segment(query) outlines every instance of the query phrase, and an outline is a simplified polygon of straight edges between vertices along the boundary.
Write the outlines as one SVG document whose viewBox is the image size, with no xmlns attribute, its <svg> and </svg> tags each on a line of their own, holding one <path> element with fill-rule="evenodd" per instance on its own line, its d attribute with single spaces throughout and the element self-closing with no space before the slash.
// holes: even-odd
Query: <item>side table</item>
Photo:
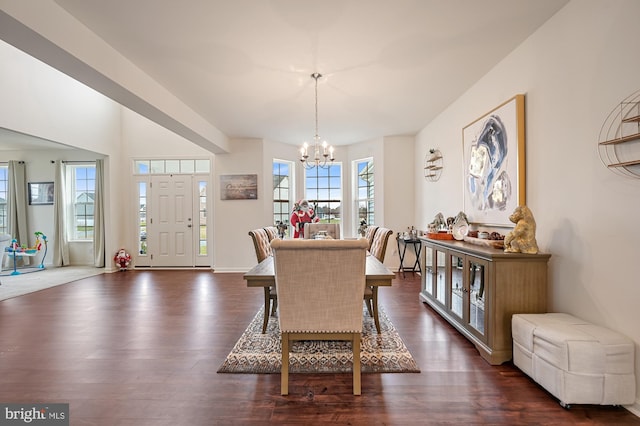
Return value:
<svg viewBox="0 0 640 426">
<path fill-rule="evenodd" d="M 397 239 L 398 255 L 399 253 L 400 264 L 398 272 L 402 272 L 404 279 L 405 275 L 405 270 L 413 273 L 417 272 L 421 273 L 420 258 L 421 250 L 422 246 L 420 240 L 409 237 L 406 238 L 399 235 L 395 238 Z M 408 245 L 412 245 L 415 255 L 415 263 L 411 266 L 404 266 L 404 259 L 406 254 L 406 250 Z"/>
</svg>

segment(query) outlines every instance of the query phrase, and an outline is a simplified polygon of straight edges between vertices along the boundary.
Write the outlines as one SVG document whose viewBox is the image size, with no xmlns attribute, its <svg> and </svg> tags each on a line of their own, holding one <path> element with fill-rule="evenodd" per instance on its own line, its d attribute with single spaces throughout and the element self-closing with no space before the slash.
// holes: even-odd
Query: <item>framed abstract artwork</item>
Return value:
<svg viewBox="0 0 640 426">
<path fill-rule="evenodd" d="M 246 200 L 257 199 L 257 174 L 244 174 L 240 175 L 220 175 L 220 188 L 221 200 Z"/>
<path fill-rule="evenodd" d="M 524 94 L 518 94 L 474 121 L 463 128 L 463 208 L 470 222 L 493 226 L 514 226 L 509 220 L 509 216 L 517 206 L 526 204 L 525 189 L 525 127 Z"/>
</svg>

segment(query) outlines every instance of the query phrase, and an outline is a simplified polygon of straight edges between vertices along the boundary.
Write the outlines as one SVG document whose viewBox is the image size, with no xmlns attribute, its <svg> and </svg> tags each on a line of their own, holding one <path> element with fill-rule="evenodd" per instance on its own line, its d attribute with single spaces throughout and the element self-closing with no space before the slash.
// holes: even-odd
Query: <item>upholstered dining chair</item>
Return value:
<svg viewBox="0 0 640 426">
<path fill-rule="evenodd" d="M 336 223 L 305 223 L 304 230 L 304 239 L 314 239 L 318 232 L 325 231 L 327 235 L 334 239 L 340 239 L 340 225 Z"/>
<path fill-rule="evenodd" d="M 271 242 L 274 238 L 278 238 L 278 231 L 276 227 L 274 226 L 268 226 L 263 228 L 267 234 L 269 242 Z"/>
<path fill-rule="evenodd" d="M 281 395 L 288 395 L 289 363 L 289 353 L 292 343 L 299 340 L 342 340 L 351 341 L 353 356 L 353 395 L 361 395 L 361 379 L 360 346 L 363 323 L 362 306 L 363 295 L 366 282 L 366 252 L 367 244 L 364 239 L 354 240 L 327 239 L 314 241 L 302 239 L 294 240 L 275 240 L 271 243 L 273 251 L 276 283 L 279 303 L 279 322 L 282 344 Z"/>
<path fill-rule="evenodd" d="M 374 225 L 370 225 L 365 229 L 365 233 L 364 237 L 368 242 L 369 246 L 368 249 L 370 252 L 371 248 L 371 244 L 372 245 L 375 234 L 379 227 Z"/>
<path fill-rule="evenodd" d="M 267 232 L 263 227 L 249 231 L 249 234 L 253 240 L 257 261 L 259 263 L 263 261 L 263 260 L 272 255 L 272 253 L 269 236 Z M 264 315 L 262 331 L 263 335 L 265 333 L 268 323 L 269 317 L 275 314 L 277 307 L 277 293 L 275 288 L 273 286 L 269 287 L 264 287 Z"/>
<path fill-rule="evenodd" d="M 376 257 L 380 262 L 384 263 L 385 254 L 389 238 L 393 232 L 390 228 L 379 227 L 375 233 L 369 250 L 372 256 Z M 369 315 L 373 316 L 377 332 L 380 333 L 380 327 L 378 309 L 378 286 L 366 286 L 364 294 L 364 299 Z"/>
</svg>

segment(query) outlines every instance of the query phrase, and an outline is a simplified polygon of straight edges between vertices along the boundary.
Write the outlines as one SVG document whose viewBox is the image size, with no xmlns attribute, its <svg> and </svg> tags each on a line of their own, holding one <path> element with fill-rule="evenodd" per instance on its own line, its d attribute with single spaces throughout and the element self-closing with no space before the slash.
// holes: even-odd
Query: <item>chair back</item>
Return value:
<svg viewBox="0 0 640 426">
<path fill-rule="evenodd" d="M 364 237 L 368 242 L 369 246 L 368 249 L 370 250 L 373 242 L 374 236 L 379 227 L 371 225 L 366 228 Z"/>
<path fill-rule="evenodd" d="M 393 232 L 391 229 L 380 227 L 375 233 L 370 249 L 370 253 L 375 257 L 381 262 L 383 263 L 385 257 L 388 240 L 390 236 Z"/>
<path fill-rule="evenodd" d="M 327 235 L 334 239 L 340 239 L 340 225 L 336 223 L 305 223 L 304 230 L 304 239 L 314 239 L 317 234 L 321 231 L 326 231 Z"/>
<path fill-rule="evenodd" d="M 248 233 L 252 238 L 254 245 L 256 256 L 258 263 L 262 262 L 262 261 L 273 254 L 271 249 L 270 242 L 267 232 L 262 228 L 258 228 L 250 231 Z"/>
<path fill-rule="evenodd" d="M 263 228 L 267 234 L 269 242 L 273 240 L 274 238 L 278 238 L 278 231 L 276 227 L 274 226 L 268 226 Z"/>
<path fill-rule="evenodd" d="M 362 332 L 363 315 L 362 308 L 366 278 L 366 243 L 365 239 L 353 240 L 319 240 L 315 241 L 300 239 L 286 240 L 276 239 L 271 243 L 273 251 L 279 314 L 278 316 L 281 333 L 295 332 L 344 333 Z"/>
</svg>

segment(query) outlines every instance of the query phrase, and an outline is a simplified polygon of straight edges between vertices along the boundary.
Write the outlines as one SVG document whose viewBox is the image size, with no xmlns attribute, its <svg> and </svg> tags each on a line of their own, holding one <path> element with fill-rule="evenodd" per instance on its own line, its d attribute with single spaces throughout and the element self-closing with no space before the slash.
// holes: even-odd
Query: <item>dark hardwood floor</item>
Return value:
<svg viewBox="0 0 640 426">
<path fill-rule="evenodd" d="M 640 419 L 621 407 L 577 405 L 565 411 L 553 397 L 509 363 L 491 367 L 478 354 L 473 346 L 434 312 L 418 300 L 419 276 L 398 277 L 391 288 L 380 289 L 381 303 L 422 370 L 420 374 L 362 374 L 362 396 L 351 395 L 351 375 L 291 375 L 289 396 L 280 396 L 280 374 L 264 375 L 215 373 L 262 303 L 262 289 L 248 289 L 241 275 L 191 271 L 131 271 L 101 275 L 0 302 L 0 403 L 70 403 L 70 425 L 126 425 L 311 424 L 394 425 L 437 424 L 489 424 L 493 425 L 544 424 L 640 424 Z"/>
</svg>

